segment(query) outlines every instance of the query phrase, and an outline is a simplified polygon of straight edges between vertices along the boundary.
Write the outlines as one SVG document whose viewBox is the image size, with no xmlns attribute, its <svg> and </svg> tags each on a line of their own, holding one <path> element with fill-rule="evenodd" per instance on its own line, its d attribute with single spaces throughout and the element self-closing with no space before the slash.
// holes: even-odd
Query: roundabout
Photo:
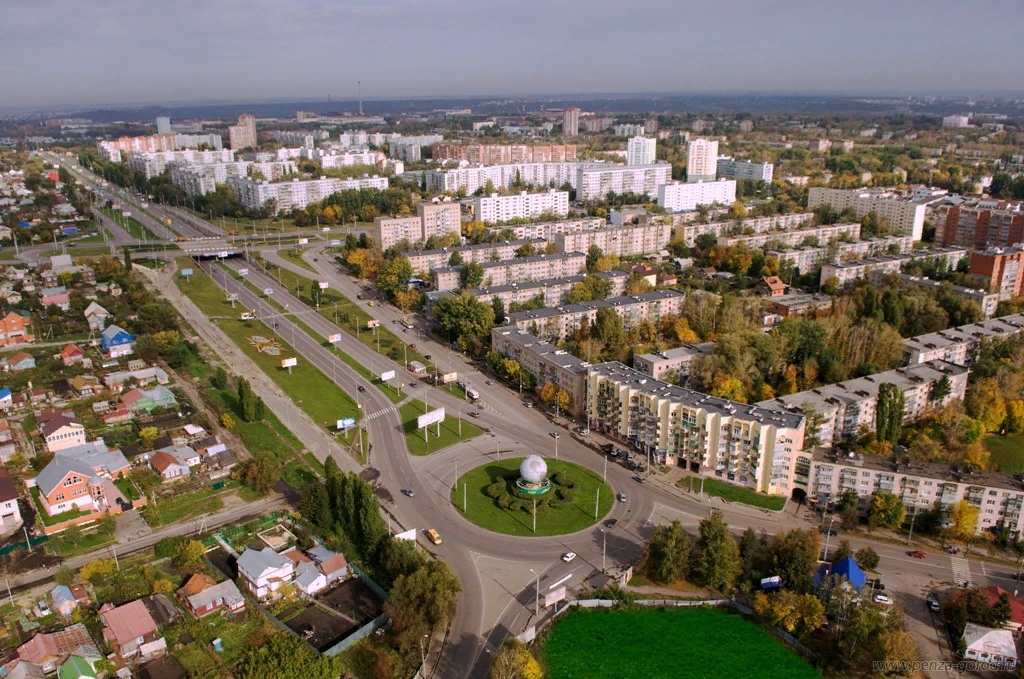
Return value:
<svg viewBox="0 0 1024 679">
<path fill-rule="evenodd" d="M 594 525 L 610 511 L 614 503 L 614 494 L 610 486 L 596 474 L 581 466 L 560 460 L 544 459 L 536 454 L 524 458 L 520 457 L 487 462 L 460 476 L 451 490 L 450 497 L 453 507 L 469 521 L 492 532 L 522 536 L 553 536 L 575 533 Z"/>
</svg>

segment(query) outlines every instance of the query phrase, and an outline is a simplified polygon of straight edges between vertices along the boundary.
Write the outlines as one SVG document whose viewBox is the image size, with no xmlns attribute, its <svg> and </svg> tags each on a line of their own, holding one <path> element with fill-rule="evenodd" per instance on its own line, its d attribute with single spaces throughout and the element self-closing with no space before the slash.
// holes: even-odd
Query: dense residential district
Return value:
<svg viewBox="0 0 1024 679">
<path fill-rule="evenodd" d="M 893 115 L 614 114 L 534 105 L 512 116 L 465 108 L 380 115 L 299 111 L 292 117 L 111 121 L 78 116 L 0 122 L 0 350 L 1 675 L 7 677 L 179 677 L 522 678 L 620 675 L 558 673 L 558 653 L 581 608 L 703 605 L 728 611 L 785 676 L 1008 676 L 1017 671 L 1024 602 L 1018 595 L 1024 539 L 1024 138 L 1021 111 Z M 690 662 L 722 663 L 728 658 L 693 647 Z M 765 676 L 756 662 L 727 676 Z"/>
</svg>

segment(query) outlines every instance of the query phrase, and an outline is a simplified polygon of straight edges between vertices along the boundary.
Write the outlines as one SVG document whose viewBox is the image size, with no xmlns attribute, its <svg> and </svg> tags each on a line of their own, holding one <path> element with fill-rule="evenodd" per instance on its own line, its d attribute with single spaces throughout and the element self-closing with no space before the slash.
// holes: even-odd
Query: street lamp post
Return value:
<svg viewBox="0 0 1024 679">
<path fill-rule="evenodd" d="M 539 572 L 535 571 L 531 568 L 530 571 L 536 576 L 535 593 L 535 616 L 539 616 Z"/>
<path fill-rule="evenodd" d="M 828 548 L 831 535 L 832 531 L 832 528 L 835 518 L 833 514 L 829 523 L 829 528 L 826 534 L 826 540 L 824 552 L 823 556 L 823 560 L 827 560 L 828 554 Z"/>
</svg>

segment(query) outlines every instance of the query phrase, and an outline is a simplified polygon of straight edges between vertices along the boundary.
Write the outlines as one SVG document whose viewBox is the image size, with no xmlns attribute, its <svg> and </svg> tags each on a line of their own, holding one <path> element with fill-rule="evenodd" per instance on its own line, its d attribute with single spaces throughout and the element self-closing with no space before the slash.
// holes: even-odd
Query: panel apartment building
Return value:
<svg viewBox="0 0 1024 679">
<path fill-rule="evenodd" d="M 666 248 L 671 239 L 672 233 L 672 225 L 648 224 L 641 226 L 631 226 L 556 234 L 554 240 L 557 250 L 561 252 L 588 252 L 590 247 L 595 246 L 599 247 L 604 255 L 630 256 L 656 253 Z"/>
<path fill-rule="evenodd" d="M 183 150 L 179 151 L 158 151 L 154 152 L 142 151 L 129 151 L 127 161 L 132 170 L 143 175 L 148 179 L 158 176 L 163 173 L 169 163 L 175 163 L 199 165 L 207 164 L 230 163 L 234 161 L 234 152 L 230 150 L 208 151 Z"/>
<path fill-rule="evenodd" d="M 913 252 L 913 236 L 905 236 L 891 236 L 846 242 L 836 243 L 834 262 L 850 261 L 892 254 L 893 249 L 902 254 Z M 805 246 L 766 251 L 766 255 L 776 256 L 781 262 L 789 262 L 802 273 L 813 271 L 829 260 L 830 246 L 813 247 Z"/>
<path fill-rule="evenodd" d="M 668 381 L 666 378 L 673 372 L 679 378 L 688 377 L 692 362 L 712 354 L 717 343 L 713 342 L 704 342 L 633 356 L 633 367 L 638 371 L 659 380 Z"/>
<path fill-rule="evenodd" d="M 976 534 L 998 528 L 1007 529 L 1012 540 L 1020 535 L 1023 527 L 1024 488 L 1011 475 L 979 471 L 963 472 L 955 471 L 948 465 L 915 461 L 896 464 L 892 458 L 862 455 L 841 455 L 832 451 L 820 450 L 815 453 L 808 469 L 808 498 L 823 505 L 836 502 L 846 490 L 855 490 L 858 494 L 862 511 L 866 511 L 872 496 L 878 492 L 888 492 L 900 496 L 904 506 L 938 510 L 946 516 L 957 502 L 964 500 L 979 511 Z"/>
<path fill-rule="evenodd" d="M 616 361 L 592 366 L 588 369 L 587 412 L 590 428 L 631 443 L 639 449 L 652 451 L 657 461 L 687 467 L 691 470 L 760 492 L 791 495 L 797 457 L 803 448 L 804 418 L 802 414 L 733 402 L 681 387 L 668 385 Z"/>
<path fill-rule="evenodd" d="M 941 206 L 937 209 L 936 228 L 936 242 L 946 245 L 956 245 L 972 246 L 982 249 L 1016 245 L 1024 242 L 1024 214 L 1021 210 L 1021 204 L 990 200 L 955 206 Z"/>
<path fill-rule="evenodd" d="M 473 262 L 480 263 L 512 259 L 518 249 L 529 243 L 543 251 L 546 242 L 541 239 L 525 240 L 508 241 L 417 251 L 408 251 L 400 255 L 408 261 L 414 272 L 428 272 L 433 269 L 448 266 L 453 254 L 458 253 L 461 257 L 464 263 Z"/>
<path fill-rule="evenodd" d="M 541 238 L 551 243 L 555 243 L 555 235 L 562 233 L 571 233 L 605 228 L 609 224 L 604 218 L 596 217 L 578 218 L 539 223 L 514 225 L 499 227 L 488 227 L 487 232 L 491 234 L 502 234 L 507 228 L 513 232 L 515 238 L 520 240 Z"/>
<path fill-rule="evenodd" d="M 239 116 L 237 125 L 228 127 L 229 141 L 231 148 L 236 150 L 245 148 L 258 146 L 258 140 L 256 128 L 256 121 L 254 116 L 250 114 L 243 114 Z"/>
<path fill-rule="evenodd" d="M 247 161 L 237 161 L 229 163 L 213 163 L 197 165 L 177 162 L 173 162 L 168 165 L 172 183 L 190 196 L 203 195 L 214 192 L 217 184 L 226 184 L 228 177 L 246 177 L 252 172 L 258 172 L 271 181 L 278 181 L 286 174 L 298 172 L 297 165 L 292 161 L 279 161 L 258 163 Z"/>
<path fill-rule="evenodd" d="M 584 319 L 592 326 L 596 320 L 598 310 L 604 308 L 612 309 L 619 315 L 625 328 L 631 328 L 643 321 L 659 322 L 665 316 L 678 314 L 684 297 L 681 293 L 671 290 L 649 292 L 631 296 L 610 297 L 603 300 L 511 313 L 508 323 L 522 330 L 535 331 L 547 339 L 557 341 L 570 336 L 580 329 Z"/>
<path fill-rule="evenodd" d="M 699 205 L 711 205 L 716 203 L 727 206 L 731 205 L 736 199 L 736 180 L 722 180 L 720 181 L 705 181 L 689 183 L 677 182 L 667 183 L 657 188 L 657 204 L 669 212 L 691 211 L 696 209 Z"/>
<path fill-rule="evenodd" d="M 868 281 L 876 285 L 882 285 L 885 278 L 891 275 L 897 277 L 900 287 L 917 287 L 932 290 L 936 290 L 947 284 L 951 291 L 959 297 L 977 303 L 981 308 L 985 319 L 991 319 L 995 314 L 999 300 L 999 293 L 991 293 L 981 289 L 949 284 L 923 277 L 919 277 L 900 272 L 886 273 L 876 270 L 868 274 Z"/>
<path fill-rule="evenodd" d="M 295 209 L 303 209 L 309 205 L 323 200 L 334 193 L 347 190 L 375 189 L 384 190 L 388 188 L 388 178 L 380 176 L 364 176 L 360 178 L 350 179 L 324 178 L 309 180 L 301 180 L 295 179 L 289 182 L 272 183 L 262 180 L 255 180 L 245 177 L 230 177 L 227 181 L 228 186 L 246 209 L 252 211 L 262 209 L 270 199 L 276 200 L 276 213 L 289 212 Z"/>
<path fill-rule="evenodd" d="M 773 163 L 758 163 L 747 161 L 738 161 L 729 156 L 718 156 L 717 161 L 717 168 L 718 176 L 726 179 L 771 182 L 773 177 Z"/>
<path fill-rule="evenodd" d="M 858 223 L 838 224 L 806 227 L 788 231 L 760 233 L 761 234 L 730 236 L 720 236 L 717 241 L 717 245 L 731 246 L 743 244 L 752 249 L 760 249 L 770 244 L 791 247 L 803 244 L 806 239 L 815 239 L 818 245 L 827 244 L 844 237 L 859 239 L 862 226 Z"/>
<path fill-rule="evenodd" d="M 586 254 L 577 252 L 535 256 L 495 262 L 482 263 L 483 273 L 483 287 L 489 287 L 578 274 L 586 268 Z M 431 272 L 435 289 L 441 291 L 457 289 L 460 284 L 459 278 L 462 266 L 436 268 Z"/>
<path fill-rule="evenodd" d="M 637 196 L 646 195 L 653 197 L 658 195 L 661 187 L 671 182 L 671 165 L 667 163 L 657 163 L 651 165 L 613 166 L 597 164 L 581 165 L 577 168 L 574 186 L 577 200 L 603 200 L 610 191 L 619 194 L 631 193 Z"/>
<path fill-rule="evenodd" d="M 416 216 L 398 217 L 377 217 L 374 221 L 374 240 L 382 250 L 386 250 L 403 240 L 407 240 L 414 245 L 423 243 L 433 235 L 443 236 L 450 233 L 461 235 L 461 206 L 457 203 L 440 203 L 434 204 L 418 203 Z"/>
<path fill-rule="evenodd" d="M 874 429 L 878 393 L 881 385 L 887 383 L 895 384 L 903 393 L 905 398 L 904 423 L 914 422 L 930 408 L 939 408 L 955 400 L 962 400 L 966 391 L 968 368 L 941 360 L 934 360 L 846 381 L 776 398 L 758 403 L 762 408 L 775 408 L 788 412 L 802 412 L 804 405 L 809 403 L 817 413 L 825 417 L 818 434 L 823 445 L 836 444 L 857 436 L 860 428 Z M 935 398 L 934 386 L 945 377 L 950 380 L 951 392 L 942 399 Z"/>
<path fill-rule="evenodd" d="M 582 417 L 586 407 L 586 387 L 588 363 L 523 330 L 513 327 L 494 327 L 491 333 L 492 349 L 508 357 L 517 360 L 522 368 L 534 377 L 539 387 L 549 383 L 566 390 L 572 397 L 572 413 L 574 417 Z"/>
<path fill-rule="evenodd" d="M 950 247 L 920 250 L 898 255 L 887 255 L 859 260 L 835 263 L 827 263 L 822 266 L 820 281 L 822 285 L 834 276 L 838 281 L 840 286 L 845 286 L 860 278 L 866 278 L 869 273 L 875 270 L 886 272 L 899 272 L 903 266 L 912 262 L 929 259 L 938 259 L 948 269 L 954 269 L 968 254 L 967 249 Z"/>
<path fill-rule="evenodd" d="M 971 277 L 984 287 L 997 293 L 999 300 L 1009 300 L 1024 293 L 1024 248 L 1018 246 L 1005 248 L 993 248 L 984 252 L 974 252 L 971 256 L 969 271 Z"/>
<path fill-rule="evenodd" d="M 473 200 L 474 219 L 490 224 L 517 219 L 532 219 L 547 215 L 562 217 L 567 216 L 569 207 L 569 192 L 550 189 L 544 192 L 531 193 L 524 191 L 517 194 L 503 195 L 494 192 L 488 196 L 478 196 Z"/>
<path fill-rule="evenodd" d="M 859 220 L 872 211 L 885 220 L 893 231 L 910 235 L 916 240 L 921 240 L 927 205 L 941 199 L 941 196 L 928 196 L 915 198 L 913 194 L 906 194 L 896 191 L 884 189 L 855 189 L 849 190 L 820 187 L 810 187 L 808 197 L 808 208 L 812 211 L 820 205 L 828 205 L 838 212 L 849 208 L 854 210 L 856 216 Z"/>
<path fill-rule="evenodd" d="M 1024 332 L 1024 314 L 1017 313 L 975 324 L 966 325 L 904 339 L 904 359 L 910 365 L 938 360 L 968 367 L 974 359 L 983 340 L 998 340 L 1013 337 Z"/>
<path fill-rule="evenodd" d="M 438 143 L 431 147 L 432 160 L 461 160 L 474 164 L 491 165 L 515 163 L 554 162 L 575 161 L 577 156 L 577 148 L 576 144 L 552 145 L 498 144 L 470 144 Z"/>
<path fill-rule="evenodd" d="M 574 188 L 576 187 L 578 164 L 574 161 L 544 163 L 521 163 L 497 165 L 480 165 L 438 170 L 404 172 L 403 178 L 418 183 L 425 182 L 427 190 L 433 192 L 456 192 L 462 187 L 468 195 L 485 188 L 489 180 L 495 188 L 504 189 L 510 188 L 518 180 L 535 186 L 550 187 L 560 187 L 567 182 Z"/>
<path fill-rule="evenodd" d="M 782 230 L 805 227 L 813 225 L 814 213 L 807 212 L 763 217 L 746 218 L 741 220 L 723 221 L 701 224 L 691 222 L 677 226 L 675 231 L 674 236 L 682 239 L 687 246 L 693 247 L 698 236 L 705 234 L 710 234 L 717 237 L 742 234 L 747 231 L 758 233 L 775 230 Z"/>
<path fill-rule="evenodd" d="M 511 303 L 527 303 L 540 295 L 545 306 L 550 307 L 562 304 L 573 287 L 585 280 L 586 275 L 578 274 L 570 276 L 565 276 L 513 284 L 480 288 L 468 292 L 482 303 L 489 303 L 495 298 L 500 298 L 507 308 Z M 628 275 L 622 271 L 611 271 L 596 274 L 592 274 L 610 283 L 609 297 L 623 296 Z M 427 294 L 428 300 L 439 293 L 435 292 Z M 444 292 L 440 295 L 451 293 Z"/>
</svg>

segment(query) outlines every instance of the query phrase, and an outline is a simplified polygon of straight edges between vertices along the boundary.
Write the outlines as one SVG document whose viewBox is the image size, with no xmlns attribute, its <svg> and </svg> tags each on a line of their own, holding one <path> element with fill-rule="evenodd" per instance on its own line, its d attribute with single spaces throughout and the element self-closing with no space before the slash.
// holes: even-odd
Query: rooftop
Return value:
<svg viewBox="0 0 1024 679">
<path fill-rule="evenodd" d="M 1024 331 L 1024 313 L 1018 313 L 974 324 L 970 324 L 904 339 L 904 345 L 909 348 L 921 350 L 948 347 L 967 342 L 976 341 L 984 338 L 999 337 L 1016 334 Z"/>
<path fill-rule="evenodd" d="M 682 358 L 704 356 L 708 355 L 714 351 L 716 344 L 714 341 L 695 344 L 691 344 L 650 353 L 643 354 L 635 357 L 654 363 L 664 360 L 672 360 Z"/>
<path fill-rule="evenodd" d="M 616 297 L 577 304 L 570 304 L 554 307 L 511 313 L 509 317 L 512 323 L 538 319 L 542 319 L 569 314 L 580 314 L 601 308 L 615 308 L 636 303 L 656 301 L 684 296 L 680 293 L 672 290 L 644 292 L 637 295 Z"/>
<path fill-rule="evenodd" d="M 532 263 L 548 260 L 566 260 L 572 258 L 586 257 L 585 253 L 573 252 L 566 252 L 564 253 L 557 253 L 549 255 L 543 254 L 535 256 L 480 263 L 481 267 L 486 270 L 492 268 L 502 267 Z M 463 266 L 436 267 L 433 271 L 443 273 L 460 271 Z"/>
</svg>

